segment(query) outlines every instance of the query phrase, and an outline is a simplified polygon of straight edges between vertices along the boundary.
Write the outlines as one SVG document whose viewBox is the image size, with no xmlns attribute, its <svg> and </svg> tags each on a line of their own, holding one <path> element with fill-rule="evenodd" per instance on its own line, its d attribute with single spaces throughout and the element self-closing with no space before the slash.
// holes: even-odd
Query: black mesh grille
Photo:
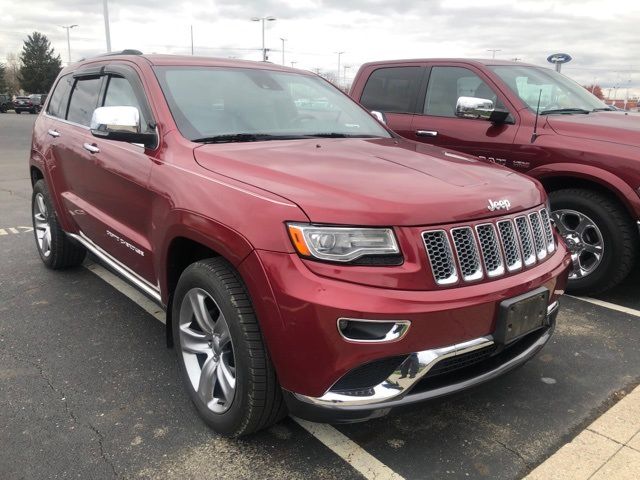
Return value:
<svg viewBox="0 0 640 480">
<path fill-rule="evenodd" d="M 427 378 L 452 372 L 475 364 L 484 360 L 492 355 L 496 349 L 496 345 L 491 346 L 476 350 L 463 354 L 447 358 L 439 362 L 433 367 L 429 371 L 424 377 Z"/>
<path fill-rule="evenodd" d="M 547 209 L 543 209 L 539 212 L 541 217 L 547 245 L 547 249 L 549 253 L 553 252 L 555 249 L 555 245 L 552 230 L 551 224 L 549 216 Z"/>
<path fill-rule="evenodd" d="M 457 275 L 449 241 L 444 231 L 435 231 L 425 232 L 423 236 L 435 280 L 439 284 L 447 284 L 457 282 Z"/>
<path fill-rule="evenodd" d="M 404 360 L 405 356 L 387 358 L 368 363 L 352 370 L 345 375 L 332 386 L 330 390 L 333 392 L 339 392 L 349 390 L 358 390 L 367 389 L 381 383 L 389 377 Z"/>
<path fill-rule="evenodd" d="M 476 226 L 481 249 L 485 265 L 489 276 L 493 276 L 502 274 L 504 270 L 502 256 L 500 249 L 500 246 L 497 240 L 495 230 L 493 224 L 485 224 Z"/>
<path fill-rule="evenodd" d="M 547 250 L 543 234 L 541 222 L 538 212 L 529 214 L 529 218 L 531 223 L 534 239 L 534 243 L 537 255 L 539 259 L 545 258 L 547 254 Z"/>
<path fill-rule="evenodd" d="M 463 279 L 467 281 L 481 278 L 482 272 L 478 251 L 472 229 L 469 227 L 453 228 L 451 232 Z"/>
<path fill-rule="evenodd" d="M 497 223 L 505 254 L 508 271 L 512 271 L 521 268 L 522 264 L 520 249 L 517 241 L 513 224 L 510 220 L 505 220 Z"/>
<path fill-rule="evenodd" d="M 535 262 L 535 254 L 532 237 L 528 222 L 525 216 L 515 218 L 516 224 L 521 243 L 525 264 L 528 265 Z"/>
</svg>

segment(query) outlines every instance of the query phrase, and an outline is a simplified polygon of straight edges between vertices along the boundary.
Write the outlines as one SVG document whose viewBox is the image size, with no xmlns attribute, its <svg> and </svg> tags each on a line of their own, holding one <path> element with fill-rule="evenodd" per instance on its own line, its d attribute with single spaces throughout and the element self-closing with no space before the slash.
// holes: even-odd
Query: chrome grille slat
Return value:
<svg viewBox="0 0 640 480">
<path fill-rule="evenodd" d="M 547 249 L 542 228 L 542 223 L 538 212 L 533 212 L 528 215 L 529 220 L 531 224 L 534 240 L 537 257 L 540 260 L 544 259 L 547 255 Z"/>
<path fill-rule="evenodd" d="M 451 229 L 451 235 L 453 240 L 454 246 L 460 267 L 462 278 L 467 282 L 481 279 L 483 276 L 483 272 L 475 237 L 473 231 L 470 227 L 460 227 Z"/>
<path fill-rule="evenodd" d="M 546 244 L 548 253 L 552 253 L 555 249 L 555 243 L 549 214 L 546 208 L 544 208 L 539 212 L 542 220 L 542 223 L 545 235 Z"/>
<path fill-rule="evenodd" d="M 500 245 L 498 241 L 494 225 L 490 223 L 476 225 L 476 232 L 478 236 L 483 259 L 487 274 L 491 278 L 502 275 L 505 271 L 503 258 Z"/>
<path fill-rule="evenodd" d="M 533 239 L 530 226 L 525 216 L 515 217 L 515 223 L 516 225 L 524 259 L 525 266 L 532 266 L 536 261 L 536 254 L 534 248 Z"/>
<path fill-rule="evenodd" d="M 484 278 L 493 279 L 532 267 L 552 255 L 556 248 L 552 225 L 548 209 L 541 206 L 522 213 L 488 220 L 483 222 L 435 229 L 421 232 L 422 237 L 435 281 L 438 286 L 450 286 L 478 281 Z"/>
<path fill-rule="evenodd" d="M 507 270 L 510 272 L 516 271 L 521 269 L 523 264 L 519 244 L 516 237 L 515 228 L 511 220 L 503 220 L 497 222 L 499 232 L 505 255 L 505 258 L 507 266 Z"/>
<path fill-rule="evenodd" d="M 434 278 L 438 285 L 450 285 L 456 283 L 458 279 L 457 271 L 453 257 L 451 246 L 447 235 L 444 230 L 436 230 L 423 233 L 423 238 L 431 265 Z"/>
</svg>

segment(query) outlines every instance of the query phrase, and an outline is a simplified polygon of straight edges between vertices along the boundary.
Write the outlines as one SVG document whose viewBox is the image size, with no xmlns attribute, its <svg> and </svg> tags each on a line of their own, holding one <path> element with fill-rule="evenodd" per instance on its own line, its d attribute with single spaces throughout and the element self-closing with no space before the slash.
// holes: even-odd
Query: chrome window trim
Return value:
<svg viewBox="0 0 640 480">
<path fill-rule="evenodd" d="M 364 344 L 377 343 L 387 343 L 397 341 L 403 338 L 409 330 L 411 323 L 409 320 L 393 320 L 395 319 L 385 320 L 364 319 L 356 318 L 341 317 L 337 319 L 336 325 L 339 333 L 344 340 L 350 343 Z M 395 332 L 391 329 L 387 334 L 384 339 L 374 340 L 360 340 L 347 337 L 340 328 L 340 322 L 344 320 L 345 321 L 371 323 L 392 323 L 396 326 L 400 326 L 399 330 Z"/>
<path fill-rule="evenodd" d="M 110 267 L 132 284 L 156 301 L 158 303 L 162 305 L 161 300 L 160 287 L 152 284 L 143 278 L 131 269 L 116 259 L 96 244 L 80 231 L 79 234 L 66 233 L 86 248 L 99 259 Z"/>
<path fill-rule="evenodd" d="M 447 231 L 443 229 L 438 229 L 434 230 L 426 230 L 421 233 L 422 241 L 431 270 L 432 275 L 437 285 L 442 285 L 446 286 L 458 283 L 459 277 L 458 275 L 456 262 L 450 240 Z M 446 246 L 449 250 L 452 264 L 452 275 L 446 279 L 442 280 L 438 280 L 436 277 L 427 246 L 425 235 L 429 233 L 438 233 L 439 231 L 443 234 L 446 241 Z"/>
<path fill-rule="evenodd" d="M 500 238 L 498 235 L 495 225 L 492 223 L 484 223 L 475 225 L 475 230 L 478 237 L 478 241 L 480 244 L 480 249 L 485 269 L 489 278 L 494 278 L 499 276 L 504 275 L 505 271 L 505 259 L 504 261 Z M 479 227 L 489 226 L 492 229 L 494 236 L 495 243 L 497 248 L 497 252 L 500 262 L 500 266 L 492 271 L 488 269 L 486 264 L 484 252 L 482 250 L 482 243 L 480 238 Z"/>
<path fill-rule="evenodd" d="M 54 120 L 73 126 L 81 128 L 85 130 L 90 130 L 90 127 L 63 119 L 62 118 L 51 115 L 46 112 L 44 112 L 44 116 L 50 119 Z"/>
</svg>

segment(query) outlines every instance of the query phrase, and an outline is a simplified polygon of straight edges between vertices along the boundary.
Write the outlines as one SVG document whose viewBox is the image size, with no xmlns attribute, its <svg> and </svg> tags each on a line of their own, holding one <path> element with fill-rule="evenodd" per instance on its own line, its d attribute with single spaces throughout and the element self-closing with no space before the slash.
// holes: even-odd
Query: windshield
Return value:
<svg viewBox="0 0 640 480">
<path fill-rule="evenodd" d="M 490 67 L 507 85 L 517 95 L 535 112 L 538 105 L 538 98 L 540 98 L 540 114 L 559 113 L 587 113 L 598 110 L 610 110 L 605 104 L 581 86 L 568 78 L 550 69 L 527 66 L 510 65 L 508 66 L 494 66 Z"/>
<path fill-rule="evenodd" d="M 173 116 L 182 135 L 193 141 L 248 141 L 271 140 L 281 138 L 305 138 L 313 136 L 336 137 L 390 137 L 389 132 L 355 102 L 325 81 L 313 75 L 245 68 L 195 67 L 157 67 L 155 71 Z"/>
</svg>

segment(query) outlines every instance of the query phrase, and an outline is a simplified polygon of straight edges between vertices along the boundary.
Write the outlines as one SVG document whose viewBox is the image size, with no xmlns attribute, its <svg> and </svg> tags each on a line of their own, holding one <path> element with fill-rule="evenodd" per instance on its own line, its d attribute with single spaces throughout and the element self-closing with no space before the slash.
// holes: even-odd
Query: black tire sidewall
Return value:
<svg viewBox="0 0 640 480">
<path fill-rule="evenodd" d="M 226 435 L 233 436 L 242 429 L 249 407 L 247 394 L 250 390 L 250 380 L 249 350 L 246 339 L 239 324 L 240 315 L 236 307 L 231 304 L 230 297 L 222 282 L 208 267 L 196 262 L 185 270 L 179 280 L 172 306 L 172 326 L 175 349 L 182 379 L 189 395 L 199 413 L 209 426 L 219 433 Z M 204 405 L 190 381 L 185 367 L 180 344 L 179 327 L 181 306 L 186 293 L 193 288 L 201 288 L 208 292 L 215 300 L 225 316 L 231 334 L 236 370 L 236 389 L 234 399 L 230 408 L 222 414 L 214 413 Z"/>
<path fill-rule="evenodd" d="M 615 253 L 622 251 L 624 247 L 622 238 L 616 234 L 622 226 L 617 223 L 616 217 L 611 215 L 609 210 L 604 206 L 605 202 L 611 207 L 611 202 L 605 197 L 594 192 L 585 191 L 590 195 L 576 195 L 576 190 L 561 190 L 550 193 L 551 207 L 552 211 L 563 209 L 575 210 L 587 216 L 596 223 L 602 235 L 604 243 L 604 253 L 600 264 L 594 272 L 581 279 L 570 280 L 568 290 L 573 293 L 592 293 L 601 290 L 600 286 L 608 283 L 608 279 L 612 278 L 621 267 L 622 258 Z M 600 201 L 593 200 L 598 198 Z"/>
</svg>

